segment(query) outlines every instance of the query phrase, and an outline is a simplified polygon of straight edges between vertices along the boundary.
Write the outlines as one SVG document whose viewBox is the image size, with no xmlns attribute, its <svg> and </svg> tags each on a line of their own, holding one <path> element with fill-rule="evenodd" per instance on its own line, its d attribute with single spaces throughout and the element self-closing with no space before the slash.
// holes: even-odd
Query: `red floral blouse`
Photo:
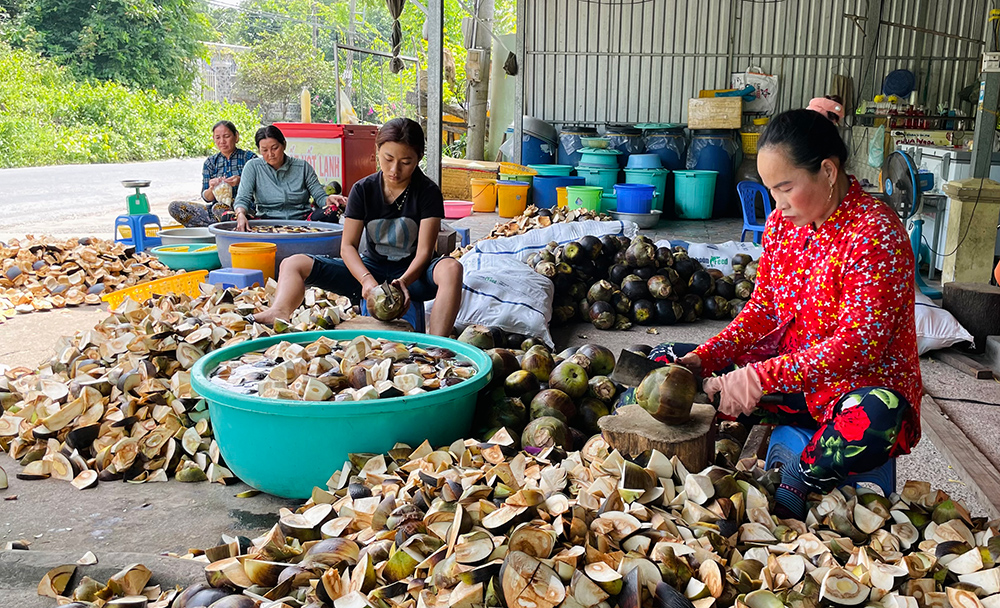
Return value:
<svg viewBox="0 0 1000 608">
<path fill-rule="evenodd" d="M 879 386 L 898 390 L 912 405 L 892 455 L 908 453 L 920 438 L 919 409 L 922 387 L 914 324 L 914 260 L 907 233 L 894 211 L 864 192 L 852 177 L 849 192 L 830 218 L 818 228 L 795 226 L 775 210 L 767 220 L 753 295 L 738 317 L 719 334 L 693 351 L 701 357 L 705 375 L 734 364 L 752 365 L 760 377 L 764 393 L 804 393 L 811 415 L 822 425 L 833 417 L 835 404 L 845 393 L 864 387 Z"/>
</svg>

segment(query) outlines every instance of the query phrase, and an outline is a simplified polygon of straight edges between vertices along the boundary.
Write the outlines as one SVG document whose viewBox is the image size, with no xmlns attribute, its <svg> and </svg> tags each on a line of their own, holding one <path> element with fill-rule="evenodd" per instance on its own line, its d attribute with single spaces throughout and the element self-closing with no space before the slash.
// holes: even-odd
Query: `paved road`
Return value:
<svg viewBox="0 0 1000 608">
<path fill-rule="evenodd" d="M 91 235 L 111 238 L 115 216 L 126 212 L 126 198 L 130 192 L 119 183 L 126 179 L 149 179 L 153 183 L 145 190 L 153 210 L 165 223 L 169 222 L 166 205 L 173 200 L 198 198 L 200 187 L 202 158 L 126 164 L 88 165 L 70 165 L 0 170 L 0 240 L 30 234 L 50 234 L 60 236 Z"/>
</svg>

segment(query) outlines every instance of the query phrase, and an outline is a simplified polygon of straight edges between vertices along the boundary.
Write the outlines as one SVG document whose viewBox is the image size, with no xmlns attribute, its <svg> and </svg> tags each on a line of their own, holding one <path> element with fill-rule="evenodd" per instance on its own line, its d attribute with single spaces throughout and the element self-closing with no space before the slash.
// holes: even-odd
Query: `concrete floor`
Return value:
<svg viewBox="0 0 1000 608">
<path fill-rule="evenodd" d="M 0 499 L 17 496 L 16 500 L 0 501 L 0 543 L 23 538 L 32 542 L 30 559 L 0 550 L 0 605 L 48 608 L 53 602 L 35 595 L 34 586 L 48 567 L 73 562 L 87 551 L 94 551 L 102 561 L 96 568 L 145 561 L 158 576 L 154 580 L 167 585 L 201 580 L 201 568 L 159 557 L 164 552 L 184 553 L 188 549 L 217 545 L 221 534 L 256 535 L 274 524 L 279 507 L 295 507 L 295 502 L 262 494 L 243 500 L 234 496 L 247 487 L 241 484 L 227 487 L 203 483 L 182 484 L 172 480 L 164 484 L 105 483 L 82 493 L 65 483 L 51 480 L 26 482 L 15 479 L 19 466 L 5 455 L 0 455 L 0 464 L 10 476 L 10 489 L 0 492 Z M 924 384 L 941 406 L 995 464 L 1000 465 L 1000 407 L 942 399 L 973 399 L 1000 406 L 1000 382 L 976 381 L 937 361 L 923 360 Z M 0 327 L 0 364 L 34 366 L 51 356 L 58 337 L 93 326 L 105 313 L 97 306 L 17 316 Z M 559 327 L 553 333 L 559 348 L 594 341 L 616 351 L 636 343 L 701 342 L 725 327 L 723 322 L 703 321 L 695 324 L 656 328 L 636 327 L 626 332 L 598 331 L 588 324 Z M 898 459 L 899 487 L 908 479 L 926 480 L 964 502 L 976 516 L 986 513 L 929 440 L 922 441 L 911 455 Z M 741 221 L 727 220 L 715 222 L 664 222 L 650 237 L 718 243 L 738 237 Z M 497 218 L 492 214 L 476 215 L 453 223 L 470 228 L 474 239 L 490 231 Z"/>
</svg>

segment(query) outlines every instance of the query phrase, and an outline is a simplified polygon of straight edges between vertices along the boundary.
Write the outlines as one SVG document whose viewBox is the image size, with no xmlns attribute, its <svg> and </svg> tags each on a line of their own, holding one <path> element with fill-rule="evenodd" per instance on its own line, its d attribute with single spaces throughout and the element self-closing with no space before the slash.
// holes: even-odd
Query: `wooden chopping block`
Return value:
<svg viewBox="0 0 1000 608">
<path fill-rule="evenodd" d="M 409 322 L 402 319 L 398 319 L 390 322 L 384 322 L 370 316 L 359 316 L 342 322 L 336 326 L 336 330 L 373 331 L 390 331 L 413 332 L 415 331 L 413 327 Z"/>
<path fill-rule="evenodd" d="M 680 425 L 668 425 L 654 418 L 638 404 L 626 405 L 617 409 L 614 415 L 601 417 L 598 422 L 604 438 L 610 446 L 627 457 L 633 458 L 646 451 L 656 449 L 668 457 L 676 455 L 690 472 L 701 471 L 714 461 L 716 426 L 714 422 L 716 410 L 712 405 L 695 403 L 692 407 L 690 420 Z"/>
</svg>

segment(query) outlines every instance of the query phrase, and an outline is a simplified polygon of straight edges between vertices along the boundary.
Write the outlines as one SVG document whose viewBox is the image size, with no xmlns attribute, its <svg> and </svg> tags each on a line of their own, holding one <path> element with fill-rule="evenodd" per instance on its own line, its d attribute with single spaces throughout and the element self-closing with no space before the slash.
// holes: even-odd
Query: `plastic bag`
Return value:
<svg viewBox="0 0 1000 608">
<path fill-rule="evenodd" d="M 656 134 L 647 134 L 645 137 L 645 152 L 660 155 L 662 160 L 665 157 L 670 158 L 667 152 L 671 152 L 676 156 L 677 162 L 685 158 L 686 142 L 683 137 L 666 137 Z M 667 169 L 673 167 L 666 167 L 666 161 L 664 164 Z"/>
<path fill-rule="evenodd" d="M 217 202 L 225 205 L 232 206 L 233 202 L 233 189 L 231 185 L 225 181 L 222 181 L 214 187 L 212 191 L 216 201 Z"/>
<path fill-rule="evenodd" d="M 543 249 L 552 241 L 563 244 L 576 240 L 586 235 L 601 237 L 607 235 L 623 235 L 632 239 L 638 232 L 638 226 L 630 221 L 607 221 L 589 220 L 585 221 L 558 223 L 545 228 L 532 230 L 524 234 L 505 238 L 481 240 L 475 246 L 471 253 L 483 254 L 525 262 L 530 255 Z M 462 259 L 465 266 L 465 255 Z"/>
<path fill-rule="evenodd" d="M 754 260 L 758 260 L 763 253 L 763 247 L 750 242 L 744 242 L 730 241 L 718 244 L 694 243 L 682 243 L 675 241 L 664 240 L 655 243 L 656 247 L 670 247 L 674 245 L 680 245 L 686 247 L 689 257 L 698 261 L 707 269 L 717 269 L 725 275 L 733 274 L 732 261 L 733 256 L 739 253 L 749 254 Z"/>
<path fill-rule="evenodd" d="M 774 114 L 778 91 L 778 76 L 767 73 L 759 66 L 750 65 L 746 71 L 733 73 L 731 77 L 732 89 L 743 89 L 747 86 L 753 86 L 755 100 L 744 103 L 743 111 L 753 113 Z"/>
<path fill-rule="evenodd" d="M 554 284 L 550 279 L 537 273 L 526 264 L 511 257 L 480 254 L 469 252 L 460 259 L 464 270 L 462 297 L 456 321 L 458 327 L 476 324 L 499 328 L 508 333 L 515 333 L 538 338 L 551 347 L 555 344 L 549 331 L 554 293 Z M 425 309 L 428 320 L 435 302 L 425 302 Z"/>
<path fill-rule="evenodd" d="M 885 125 L 883 124 L 874 131 L 869 144 L 868 155 L 868 164 L 872 167 L 877 168 L 881 168 L 885 159 Z"/>
<path fill-rule="evenodd" d="M 915 295 L 915 329 L 918 352 L 921 356 L 929 351 L 947 348 L 960 342 L 973 342 L 974 338 L 954 317 L 951 313 L 935 304 L 918 290 Z"/>
</svg>

